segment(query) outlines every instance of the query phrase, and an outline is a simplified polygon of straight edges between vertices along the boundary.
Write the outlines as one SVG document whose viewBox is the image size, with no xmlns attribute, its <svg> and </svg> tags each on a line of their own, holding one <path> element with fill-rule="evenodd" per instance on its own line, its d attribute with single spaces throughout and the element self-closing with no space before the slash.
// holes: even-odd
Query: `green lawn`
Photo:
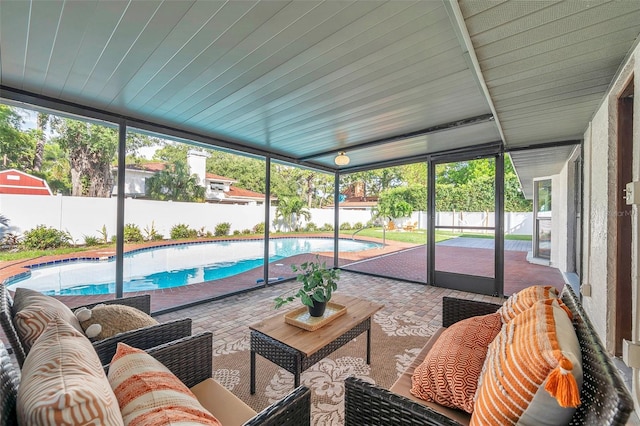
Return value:
<svg viewBox="0 0 640 426">
<path fill-rule="evenodd" d="M 0 252 L 0 261 L 11 261 L 23 259 L 33 259 L 41 256 L 83 252 L 87 250 L 99 248 L 115 247 L 114 243 L 97 247 L 87 247 L 83 246 L 62 248 L 47 250 L 35 250 L 11 252 Z M 386 231 L 385 236 L 387 240 L 397 241 L 415 244 L 426 244 L 427 240 L 427 236 L 425 230 L 405 231 Z M 457 237 L 484 238 L 493 238 L 492 235 L 473 233 L 453 233 L 449 231 L 436 231 L 436 242 L 438 242 Z M 383 239 L 383 232 L 382 228 L 367 228 L 357 233 L 357 236 L 365 236 Z M 511 240 L 531 240 L 531 236 L 515 235 L 506 235 L 504 239 Z M 278 235 L 303 236 L 307 233 L 275 233 L 272 235 Z M 342 237 L 354 235 L 355 230 L 341 231 Z M 333 232 L 327 232 L 327 236 L 333 236 Z"/>
<path fill-rule="evenodd" d="M 59 255 L 64 254 L 81 252 L 92 249 L 97 247 L 67 247 L 65 248 L 52 249 L 44 250 L 30 250 L 11 252 L 0 252 L 0 261 L 11 261 L 23 259 L 32 259 L 43 256 L 52 255 Z"/>
<path fill-rule="evenodd" d="M 418 244 L 426 244 L 427 238 L 425 230 L 407 231 L 395 231 L 386 231 L 386 239 L 396 241 Z M 438 242 L 457 237 L 482 238 L 492 239 L 493 235 L 482 234 L 478 233 L 456 233 L 449 231 L 436 231 L 436 242 Z M 383 233 L 382 228 L 367 228 L 357 233 L 357 236 L 365 236 L 379 238 L 383 238 Z M 510 240 L 531 240 L 531 236 L 521 235 L 505 235 L 505 239 Z M 356 231 L 341 231 L 353 234 Z"/>
</svg>

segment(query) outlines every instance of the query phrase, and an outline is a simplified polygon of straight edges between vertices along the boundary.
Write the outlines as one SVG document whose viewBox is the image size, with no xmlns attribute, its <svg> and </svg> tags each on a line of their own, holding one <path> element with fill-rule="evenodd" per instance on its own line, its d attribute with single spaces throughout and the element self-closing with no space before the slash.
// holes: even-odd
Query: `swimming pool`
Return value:
<svg viewBox="0 0 640 426">
<path fill-rule="evenodd" d="M 171 288 L 220 279 L 235 275 L 263 265 L 264 247 L 264 240 L 233 240 L 191 244 L 179 244 L 148 248 L 130 252 L 124 255 L 123 292 L 129 292 Z M 7 288 L 25 287 L 51 295 L 85 295 L 115 293 L 115 260 L 106 261 L 73 261 L 61 264 L 31 267 L 30 272 L 27 276 L 10 282 Z M 269 240 L 270 262 L 300 254 L 316 252 L 333 252 L 333 239 L 323 238 L 278 238 Z M 340 252 L 353 252 L 382 247 L 377 243 L 339 239 L 339 248 Z M 289 275 L 292 271 L 287 267 L 284 271 Z"/>
</svg>

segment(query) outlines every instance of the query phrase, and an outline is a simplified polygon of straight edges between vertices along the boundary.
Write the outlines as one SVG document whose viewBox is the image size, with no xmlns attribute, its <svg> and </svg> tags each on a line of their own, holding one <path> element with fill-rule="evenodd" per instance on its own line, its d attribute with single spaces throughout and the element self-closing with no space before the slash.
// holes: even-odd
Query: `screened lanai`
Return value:
<svg viewBox="0 0 640 426">
<path fill-rule="evenodd" d="M 523 261 L 536 279 L 552 265 L 556 280 L 564 273 L 581 273 L 580 246 L 581 148 L 584 132 L 640 34 L 640 5 L 635 2 L 354 1 L 334 2 L 245 1 L 241 2 L 181 1 L 2 2 L 0 17 L 0 103 L 78 121 L 116 132 L 113 190 L 94 191 L 89 205 L 73 197 L 55 197 L 14 208 L 8 218 L 29 217 L 33 226 L 44 222 L 49 212 L 84 212 L 73 224 L 100 217 L 71 233 L 77 240 L 88 233 L 116 241 L 114 253 L 95 252 L 96 258 L 114 256 L 115 297 L 123 294 L 123 274 L 130 266 L 124 256 L 126 225 L 137 221 L 150 237 L 161 226 L 166 237 L 172 227 L 188 220 L 205 234 L 233 216 L 236 204 L 218 203 L 214 215 L 204 208 L 214 203 L 155 206 L 132 190 L 136 176 L 145 176 L 131 154 L 143 148 L 136 144 L 147 137 L 169 141 L 184 151 L 210 150 L 192 166 L 226 161 L 245 165 L 261 180 L 260 191 L 229 231 L 261 244 L 256 249 L 262 262 L 253 269 L 242 291 L 294 277 L 289 268 L 268 258 L 283 228 L 284 198 L 272 198 L 275 186 L 308 178 L 309 187 L 298 186 L 301 198 L 307 190 L 323 195 L 311 214 L 321 218 L 305 233 L 331 239 L 334 247 L 319 249 L 326 261 L 347 270 L 492 295 L 507 295 Z M 340 256 L 340 247 L 356 237 L 354 230 L 339 229 L 350 214 L 349 225 L 374 219 L 367 207 L 350 212 L 339 206 L 352 177 L 360 173 L 418 164 L 426 194 L 421 211 L 397 224 L 425 231 L 419 243 L 388 242 L 389 222 L 377 224 L 382 233 L 383 252 L 368 264 L 354 254 Z M 439 200 L 446 196 L 437 189 L 436 168 L 482 160 L 491 163 L 492 207 L 479 222 L 462 218 L 440 223 Z M 506 156 L 525 198 L 533 201 L 531 231 L 546 267 L 527 261 L 528 250 L 511 250 L 504 204 Z M 538 209 L 537 184 L 558 174 L 569 165 L 575 176 L 570 187 L 554 188 L 554 210 Z M 481 233 L 491 237 L 488 248 L 441 246 L 436 231 Z M 234 176 L 215 176 L 207 170 L 201 177 L 212 193 L 250 185 Z M 3 195 L 0 211 L 6 214 L 11 196 Z M 57 132 L 73 132 L 72 126 L 60 123 Z M 406 277 L 405 261 L 418 273 Z M 348 156 L 349 163 L 337 165 L 336 156 Z M 164 168 L 173 161 L 168 152 L 163 153 Z"/>
</svg>

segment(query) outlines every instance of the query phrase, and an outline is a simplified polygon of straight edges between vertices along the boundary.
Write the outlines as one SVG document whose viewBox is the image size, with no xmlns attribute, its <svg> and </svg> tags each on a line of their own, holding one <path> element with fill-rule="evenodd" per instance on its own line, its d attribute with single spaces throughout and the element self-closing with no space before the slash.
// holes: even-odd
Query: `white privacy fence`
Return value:
<svg viewBox="0 0 640 426">
<path fill-rule="evenodd" d="M 76 243 L 83 243 L 85 236 L 100 237 L 103 225 L 109 237 L 115 235 L 117 198 L 96 198 L 61 196 L 37 196 L 1 194 L 0 199 L 0 213 L 9 220 L 9 232 L 20 234 L 39 225 L 43 225 L 68 232 Z M 217 224 L 227 222 L 231 224 L 231 231 L 251 229 L 259 223 L 264 222 L 264 207 L 252 205 L 231 205 L 203 203 L 168 202 L 134 199 L 126 199 L 125 204 L 125 223 L 136 224 L 141 230 L 153 228 L 168 239 L 172 227 L 178 224 L 185 224 L 192 228 L 213 233 Z M 436 224 L 444 226 L 493 226 L 493 213 L 457 212 L 453 213 L 437 213 Z M 505 213 L 505 232 L 509 234 L 532 235 L 532 213 Z M 359 222 L 365 224 L 373 218 L 369 210 L 340 210 L 340 223 L 348 222 L 351 226 Z M 310 209 L 311 216 L 310 221 L 320 227 L 334 222 L 334 209 Z M 423 212 L 414 212 L 411 218 L 396 219 L 397 224 L 416 223 L 419 229 L 426 229 L 427 215 Z M 270 228 L 274 230 L 287 230 L 281 222 L 275 226 L 272 221 Z M 275 219 L 275 207 L 270 207 L 271 220 Z M 303 219 L 302 226 L 307 225 Z"/>
</svg>

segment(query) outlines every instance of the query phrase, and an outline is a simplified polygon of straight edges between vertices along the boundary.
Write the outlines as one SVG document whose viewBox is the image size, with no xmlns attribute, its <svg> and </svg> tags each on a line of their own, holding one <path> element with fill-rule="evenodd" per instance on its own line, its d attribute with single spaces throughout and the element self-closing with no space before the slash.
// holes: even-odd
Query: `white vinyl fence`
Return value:
<svg viewBox="0 0 640 426">
<path fill-rule="evenodd" d="M 43 225 L 68 232 L 76 243 L 83 243 L 85 236 L 99 237 L 104 226 L 109 238 L 116 233 L 116 198 L 96 198 L 59 196 L 36 196 L 1 194 L 0 199 L 0 213 L 10 221 L 8 231 L 19 235 L 39 225 Z M 125 223 L 136 224 L 141 230 L 150 229 L 152 225 L 157 232 L 168 238 L 172 227 L 177 224 L 186 224 L 191 228 L 213 232 L 217 224 L 227 222 L 231 224 L 231 231 L 249 229 L 264 221 L 264 207 L 252 205 L 231 205 L 204 203 L 167 202 L 133 199 L 126 199 L 125 204 Z M 438 213 L 436 224 L 446 226 L 493 226 L 493 213 L 457 212 L 453 213 Z M 532 213 L 506 213 L 505 218 L 505 230 L 506 234 L 531 235 L 532 229 Z M 340 223 L 348 222 L 352 226 L 358 222 L 365 224 L 373 218 L 369 210 L 340 210 Z M 311 215 L 310 221 L 320 227 L 334 222 L 334 209 L 310 209 Z M 411 218 L 402 218 L 395 221 L 397 225 L 416 223 L 419 229 L 426 229 L 427 217 L 425 212 L 414 212 Z M 276 207 L 270 207 L 271 222 L 270 230 L 287 230 L 283 223 L 273 223 Z"/>
</svg>

